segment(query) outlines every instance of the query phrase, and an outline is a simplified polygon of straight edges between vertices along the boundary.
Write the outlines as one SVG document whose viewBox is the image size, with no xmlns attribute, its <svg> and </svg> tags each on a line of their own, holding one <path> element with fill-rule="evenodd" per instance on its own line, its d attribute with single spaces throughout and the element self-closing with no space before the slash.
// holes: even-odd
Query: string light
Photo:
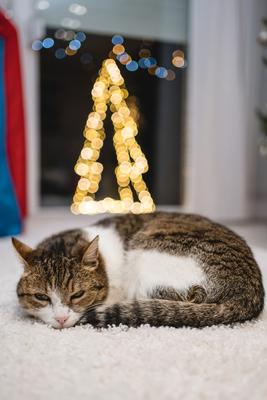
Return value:
<svg viewBox="0 0 267 400">
<path fill-rule="evenodd" d="M 180 68 L 184 67 L 185 65 L 184 55 L 183 51 L 179 50 L 175 50 L 172 54 L 172 63 L 175 67 Z"/>
<path fill-rule="evenodd" d="M 177 56 L 173 58 L 172 61 L 173 65 L 178 68 L 180 68 L 184 66 L 185 62 L 184 63 L 184 58 L 180 57 L 181 56 Z"/>
<path fill-rule="evenodd" d="M 81 46 L 81 42 L 79 40 L 75 39 L 71 41 L 70 40 L 69 47 L 70 49 L 74 50 L 78 50 Z"/>
<path fill-rule="evenodd" d="M 118 60 L 128 71 L 133 72 L 137 71 L 139 68 L 147 70 L 148 73 L 161 79 L 165 79 L 172 82 L 176 77 L 175 72 L 162 66 L 158 65 L 157 60 L 151 56 L 151 50 L 147 48 L 142 48 L 138 54 L 140 58 L 136 61 L 132 59 L 131 55 L 126 52 L 124 42 L 124 38 L 120 35 L 114 35 L 111 40 L 113 47 L 109 54 L 109 58 Z M 69 42 L 63 53 L 61 48 L 55 51 L 55 57 L 58 59 L 62 59 L 68 56 L 73 56 L 77 54 L 86 38 L 86 34 L 81 31 L 75 33 L 74 29 L 78 28 L 81 22 L 67 17 L 62 20 L 62 25 L 73 30 L 66 30 L 62 28 L 57 29 L 54 35 L 56 39 L 68 41 Z M 172 58 L 171 60 L 174 67 L 179 68 L 183 68 L 187 66 L 187 62 L 185 61 L 183 51 L 179 50 L 172 51 Z M 32 49 L 35 51 L 39 51 L 42 49 L 48 49 L 54 46 L 54 39 L 50 38 L 45 38 L 43 41 L 37 40 L 32 43 Z M 80 61 L 84 64 L 89 64 L 92 60 L 92 56 L 86 52 L 80 57 Z M 70 7 L 77 10 L 84 6 L 82 6 L 77 3 L 73 3 Z"/>
<path fill-rule="evenodd" d="M 157 77 L 161 79 L 165 79 L 169 81 L 173 81 L 176 77 L 176 75 L 174 71 L 158 65 L 157 60 L 151 56 L 151 50 L 146 48 L 141 49 L 138 54 L 140 58 L 136 62 L 125 50 L 125 46 L 121 45 L 124 43 L 124 38 L 120 35 L 114 35 L 111 40 L 113 45 L 114 45 L 112 50 L 109 54 L 109 57 L 113 59 L 116 58 L 121 64 L 125 66 L 128 71 L 133 72 L 137 71 L 139 67 L 140 69 L 146 69 L 149 74 Z M 180 50 L 175 50 L 172 54 L 172 63 L 175 67 L 179 68 L 183 68 L 187 65 L 184 59 L 184 53 Z"/>
<path fill-rule="evenodd" d="M 50 6 L 50 5 L 49 1 L 45 0 L 41 0 L 39 1 L 35 4 L 35 8 L 38 10 L 42 10 L 41 11 L 48 9 Z"/>
<path fill-rule="evenodd" d="M 66 17 L 61 20 L 61 25 L 64 27 L 72 29 L 76 29 L 80 27 L 81 26 L 81 22 L 79 20 L 70 18 L 68 17 Z"/>
<path fill-rule="evenodd" d="M 61 48 L 60 48 L 56 50 L 55 53 L 55 57 L 58 59 L 64 59 L 66 56 L 65 49 Z"/>
<path fill-rule="evenodd" d="M 54 40 L 52 38 L 48 37 L 44 39 L 42 43 L 43 47 L 47 49 L 51 48 L 51 46 L 52 48 L 54 44 Z"/>
<path fill-rule="evenodd" d="M 87 8 L 83 5 L 81 5 L 77 3 L 74 3 L 69 6 L 69 10 L 70 12 L 79 16 L 85 15 L 87 12 Z"/>
<path fill-rule="evenodd" d="M 112 44 L 116 45 L 117 44 L 122 44 L 124 42 L 124 38 L 120 35 L 114 35 L 112 38 Z"/>
<path fill-rule="evenodd" d="M 153 212 L 156 208 L 142 175 L 148 171 L 148 163 L 146 158 L 135 138 L 138 132 L 137 119 L 132 116 L 139 117 L 135 109 L 133 113 L 125 101 L 128 96 L 128 92 L 124 85 L 124 80 L 116 63 L 112 58 L 104 61 L 91 93 L 94 101 L 93 111 L 89 113 L 84 131 L 85 140 L 84 145 L 74 169 L 80 177 L 73 199 L 71 210 L 74 214 L 93 214 L 106 212 L 117 213 L 124 213 L 131 212 L 136 214 Z M 118 162 L 115 172 L 120 200 L 116 200 L 109 197 L 99 201 L 95 201 L 95 194 L 98 190 L 102 172 L 104 167 L 98 160 L 105 136 L 105 132 L 103 124 L 108 106 L 112 113 L 111 119 L 113 124 L 114 130 L 113 142 Z M 133 189 L 136 193 L 138 201 L 134 200 Z"/>
<path fill-rule="evenodd" d="M 32 48 L 34 51 L 38 51 L 42 49 L 43 45 L 42 41 L 38 40 L 35 40 L 32 44 Z"/>
</svg>

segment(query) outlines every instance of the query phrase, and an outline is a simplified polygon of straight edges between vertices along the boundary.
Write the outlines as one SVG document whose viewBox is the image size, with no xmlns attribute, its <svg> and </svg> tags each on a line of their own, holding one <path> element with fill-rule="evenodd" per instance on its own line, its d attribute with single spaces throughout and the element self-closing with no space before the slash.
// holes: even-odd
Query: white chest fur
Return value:
<svg viewBox="0 0 267 400">
<path fill-rule="evenodd" d="M 93 239 L 99 234 L 99 250 L 104 260 L 106 267 L 106 271 L 108 276 L 109 284 L 109 294 L 107 302 L 119 301 L 126 297 L 124 286 L 123 277 L 123 270 L 125 267 L 125 257 L 123 245 L 122 241 L 114 228 L 110 227 L 91 226 L 83 230 L 87 233 L 89 240 Z"/>
<path fill-rule="evenodd" d="M 104 259 L 108 276 L 110 288 L 110 292 L 107 301 L 112 303 L 124 299 L 143 299 L 148 297 L 156 287 L 171 287 L 180 292 L 186 292 L 191 286 L 199 284 L 204 284 L 205 278 L 204 274 L 201 268 L 193 258 L 189 257 L 179 257 L 160 252 L 156 250 L 131 250 L 125 253 L 123 247 L 123 243 L 115 229 L 112 227 L 105 228 L 96 226 L 92 226 L 85 229 L 90 241 L 97 235 L 99 235 L 99 249 Z"/>
</svg>

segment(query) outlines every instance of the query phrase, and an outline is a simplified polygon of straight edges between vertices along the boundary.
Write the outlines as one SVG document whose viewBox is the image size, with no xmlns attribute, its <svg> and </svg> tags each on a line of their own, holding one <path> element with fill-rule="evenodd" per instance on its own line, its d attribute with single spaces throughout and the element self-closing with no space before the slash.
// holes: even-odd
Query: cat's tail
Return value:
<svg viewBox="0 0 267 400">
<path fill-rule="evenodd" d="M 263 301 L 254 302 L 245 301 L 241 298 L 227 301 L 221 304 L 213 303 L 202 303 L 198 304 L 189 302 L 185 302 L 156 299 L 124 302 L 111 305 L 103 305 L 85 314 L 80 323 L 88 323 L 100 328 L 109 326 L 122 324 L 127 326 L 136 327 L 144 324 L 148 324 L 152 326 L 169 326 L 178 328 L 185 326 L 202 328 L 202 327 L 220 324 L 229 324 L 237 322 L 242 322 L 257 317 L 263 309 Z"/>
</svg>

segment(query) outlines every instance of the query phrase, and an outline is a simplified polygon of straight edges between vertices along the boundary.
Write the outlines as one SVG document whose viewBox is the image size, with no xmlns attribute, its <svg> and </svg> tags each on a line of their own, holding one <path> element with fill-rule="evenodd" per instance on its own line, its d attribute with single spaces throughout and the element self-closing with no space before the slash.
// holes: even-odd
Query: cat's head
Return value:
<svg viewBox="0 0 267 400">
<path fill-rule="evenodd" d="M 59 254 L 41 248 L 33 249 L 28 246 L 17 239 L 12 239 L 13 244 L 22 261 L 24 269 L 23 273 L 17 285 L 17 293 L 20 304 L 26 312 L 40 319 L 55 328 L 65 328 L 73 326 L 78 322 L 85 312 L 93 305 L 103 301 L 107 295 L 108 288 L 107 279 L 103 262 L 98 250 L 98 236 L 93 241 L 89 242 L 72 256 L 67 257 L 63 254 Z"/>
</svg>

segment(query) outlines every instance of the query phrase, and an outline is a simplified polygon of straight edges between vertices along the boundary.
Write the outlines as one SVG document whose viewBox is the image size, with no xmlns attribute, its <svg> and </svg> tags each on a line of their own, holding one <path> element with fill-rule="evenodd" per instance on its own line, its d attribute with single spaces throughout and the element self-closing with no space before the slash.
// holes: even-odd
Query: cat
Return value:
<svg viewBox="0 0 267 400">
<path fill-rule="evenodd" d="M 31 315 L 38 318 L 54 328 L 66 328 L 79 324 L 90 324 L 98 328 L 121 324 L 136 327 L 146 323 L 152 326 L 193 327 L 203 327 L 218 324 L 229 324 L 250 320 L 257 317 L 264 308 L 264 291 L 261 273 L 250 249 L 243 239 L 227 228 L 199 215 L 157 212 L 152 214 L 136 215 L 127 214 L 104 219 L 86 228 L 66 231 L 54 235 L 43 241 L 34 249 L 12 237 L 13 244 L 24 265 L 24 271 L 17 285 L 17 294 L 20 305 Z"/>
</svg>

